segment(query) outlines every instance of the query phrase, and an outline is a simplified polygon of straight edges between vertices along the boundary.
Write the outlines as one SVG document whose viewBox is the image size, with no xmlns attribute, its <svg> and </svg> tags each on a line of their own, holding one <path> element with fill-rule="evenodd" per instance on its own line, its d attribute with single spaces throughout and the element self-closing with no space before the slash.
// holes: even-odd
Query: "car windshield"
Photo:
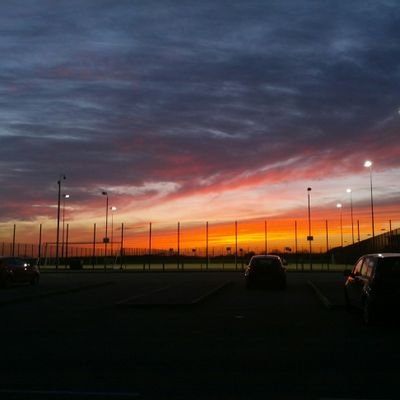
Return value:
<svg viewBox="0 0 400 400">
<path fill-rule="evenodd" d="M 253 260 L 252 265 L 258 268 L 273 269 L 278 268 L 280 267 L 280 263 L 277 259 L 269 258 L 258 258 Z"/>
</svg>

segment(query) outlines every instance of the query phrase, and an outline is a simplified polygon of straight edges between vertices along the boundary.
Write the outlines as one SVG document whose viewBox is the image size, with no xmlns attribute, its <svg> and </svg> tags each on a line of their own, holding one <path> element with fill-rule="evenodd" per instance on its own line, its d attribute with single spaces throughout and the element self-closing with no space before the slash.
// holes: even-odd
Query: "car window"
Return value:
<svg viewBox="0 0 400 400">
<path fill-rule="evenodd" d="M 379 279 L 385 282 L 398 283 L 400 282 L 400 257 L 388 257 L 386 258 L 380 259 L 377 268 L 377 274 Z"/>
<path fill-rule="evenodd" d="M 353 270 L 353 274 L 355 275 L 359 275 L 361 274 L 361 270 L 364 260 L 364 258 L 361 258 L 356 264 Z"/>
<path fill-rule="evenodd" d="M 17 268 L 21 268 L 25 267 L 25 262 L 23 260 L 19 259 L 14 259 L 13 262 L 13 266 Z"/>
<path fill-rule="evenodd" d="M 362 276 L 369 278 L 372 276 L 375 263 L 375 261 L 373 258 L 369 258 L 369 257 L 365 259 L 363 264 L 362 265 L 361 270 L 360 272 Z"/>
<path fill-rule="evenodd" d="M 6 259 L 6 264 L 9 266 L 15 267 L 16 263 L 16 259 L 14 258 L 10 258 Z"/>
<path fill-rule="evenodd" d="M 278 259 L 268 258 L 258 258 L 254 260 L 252 264 L 257 270 L 261 270 L 265 269 L 266 270 L 280 268 L 281 264 Z"/>
</svg>

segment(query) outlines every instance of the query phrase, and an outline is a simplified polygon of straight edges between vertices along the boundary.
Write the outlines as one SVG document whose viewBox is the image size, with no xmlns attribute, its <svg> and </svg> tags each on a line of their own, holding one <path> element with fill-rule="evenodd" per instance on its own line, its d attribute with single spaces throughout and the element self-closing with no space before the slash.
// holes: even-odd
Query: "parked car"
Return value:
<svg viewBox="0 0 400 400">
<path fill-rule="evenodd" d="M 286 289 L 286 285 L 287 281 L 286 276 L 286 270 L 282 260 L 279 256 L 273 255 L 256 255 L 251 258 L 249 263 L 246 267 L 245 272 L 245 277 L 246 287 L 250 289 L 258 287 L 263 288 L 271 288 L 283 290 Z"/>
<path fill-rule="evenodd" d="M 345 302 L 348 307 L 355 307 L 363 310 L 363 319 L 366 324 L 370 324 L 390 318 L 397 318 L 400 304 L 400 253 L 384 253 L 382 254 L 370 254 L 362 256 L 357 262 L 351 271 L 345 271 L 346 280 L 344 287 Z"/>
<path fill-rule="evenodd" d="M 37 266 L 33 263 L 28 260 L 18 257 L 8 257 L 2 256 L 0 259 L 0 284 L 2 287 L 6 287 L 14 283 L 29 283 L 32 285 L 38 284 L 40 276 L 40 272 Z"/>
</svg>

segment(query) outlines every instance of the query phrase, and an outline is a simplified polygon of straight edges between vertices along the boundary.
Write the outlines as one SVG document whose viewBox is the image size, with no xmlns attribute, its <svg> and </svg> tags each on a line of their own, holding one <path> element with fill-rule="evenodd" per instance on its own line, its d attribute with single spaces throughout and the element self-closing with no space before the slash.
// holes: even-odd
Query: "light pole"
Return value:
<svg viewBox="0 0 400 400">
<path fill-rule="evenodd" d="M 114 212 L 118 209 L 114 206 L 113 206 L 111 207 L 110 208 L 110 209 L 112 213 L 111 215 L 112 215 L 111 233 L 111 255 L 113 258 L 113 218 Z"/>
<path fill-rule="evenodd" d="M 105 229 L 105 236 L 103 240 L 104 244 L 104 268 L 106 269 L 107 265 L 107 261 L 106 263 L 107 257 L 107 243 L 109 242 L 108 235 L 108 210 L 109 206 L 108 205 L 109 201 L 108 194 L 105 190 L 104 192 L 103 190 L 102 195 L 106 196 L 106 210 Z"/>
<path fill-rule="evenodd" d="M 264 254 L 268 254 L 268 229 L 267 220 L 264 220 Z"/>
<path fill-rule="evenodd" d="M 312 243 L 313 237 L 311 233 L 311 212 L 310 199 L 310 195 L 312 188 L 310 187 L 307 188 L 308 198 L 308 234 L 307 239 L 309 242 L 309 248 L 310 266 L 310 270 L 312 270 Z"/>
<path fill-rule="evenodd" d="M 340 224 L 341 240 L 341 247 L 343 247 L 343 232 L 342 215 L 342 205 L 343 204 L 339 203 L 335 206 L 340 210 Z"/>
<path fill-rule="evenodd" d="M 372 161 L 368 160 L 364 162 L 364 167 L 369 168 L 370 176 L 370 195 L 371 209 L 371 213 L 372 231 L 373 245 L 375 244 L 374 241 L 375 234 L 374 223 L 374 214 L 373 195 L 372 175 Z"/>
<path fill-rule="evenodd" d="M 207 220 L 206 222 L 206 268 L 208 271 L 209 263 L 209 224 Z"/>
<path fill-rule="evenodd" d="M 350 196 L 350 207 L 351 217 L 352 235 L 352 244 L 354 244 L 354 228 L 353 211 L 353 205 L 352 194 L 352 190 L 351 188 L 347 188 L 346 191 Z"/>
<path fill-rule="evenodd" d="M 57 223 L 56 242 L 56 269 L 58 269 L 59 261 L 59 238 L 60 218 L 60 214 L 61 194 L 61 182 L 66 179 L 66 175 L 60 175 L 58 182 L 57 180 L 58 188 L 58 194 L 57 213 Z"/>
<path fill-rule="evenodd" d="M 63 203 L 62 228 L 62 250 L 61 254 L 62 260 L 64 257 L 64 245 L 65 239 L 64 241 L 65 223 L 65 207 L 66 199 L 67 199 L 71 196 L 68 194 L 64 194 L 63 197 Z"/>
</svg>

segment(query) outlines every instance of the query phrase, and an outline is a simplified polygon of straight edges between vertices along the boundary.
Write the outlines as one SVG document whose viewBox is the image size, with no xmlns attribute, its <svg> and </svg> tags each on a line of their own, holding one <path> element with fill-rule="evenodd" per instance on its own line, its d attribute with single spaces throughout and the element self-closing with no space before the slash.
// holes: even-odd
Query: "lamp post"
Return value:
<svg viewBox="0 0 400 400">
<path fill-rule="evenodd" d="M 206 270 L 208 270 L 209 264 L 209 224 L 207 220 L 206 223 L 206 233 L 205 231 L 206 237 Z"/>
<path fill-rule="evenodd" d="M 343 247 L 343 232 L 342 215 L 342 205 L 343 204 L 339 203 L 335 206 L 340 210 L 340 224 L 341 240 L 341 247 Z"/>
<path fill-rule="evenodd" d="M 308 198 L 308 234 L 307 239 L 309 242 L 309 248 L 310 266 L 310 270 L 312 270 L 312 243 L 313 237 L 311 233 L 311 212 L 310 199 L 310 195 L 312 188 L 310 187 L 307 188 Z"/>
<path fill-rule="evenodd" d="M 111 213 L 112 211 L 111 217 L 112 215 L 111 233 L 111 256 L 113 256 L 113 218 L 114 212 L 118 209 L 114 206 L 112 206 L 111 208 L 110 206 Z"/>
<path fill-rule="evenodd" d="M 264 254 L 268 254 L 268 229 L 267 220 L 264 220 Z"/>
<path fill-rule="evenodd" d="M 103 240 L 104 244 L 104 267 L 106 270 L 107 264 L 107 244 L 109 240 L 108 237 L 108 211 L 109 205 L 108 207 L 109 201 L 108 194 L 105 190 L 104 192 L 103 190 L 102 195 L 106 196 L 106 207 L 105 232 L 105 236 Z"/>
<path fill-rule="evenodd" d="M 374 221 L 374 213 L 373 194 L 372 175 L 372 161 L 368 160 L 364 162 L 364 167 L 369 168 L 370 176 L 370 192 L 371 212 L 371 217 L 372 231 L 373 245 L 375 244 L 374 241 L 375 234 Z"/>
<path fill-rule="evenodd" d="M 64 257 L 64 250 L 65 244 L 64 246 L 65 241 L 64 237 L 66 236 L 64 235 L 65 229 L 65 207 L 66 199 L 67 199 L 71 196 L 68 194 L 64 194 L 63 197 L 63 204 L 62 223 L 62 249 L 61 254 L 62 260 Z"/>
<path fill-rule="evenodd" d="M 352 244 L 354 244 L 354 227 L 353 210 L 353 205 L 352 194 L 352 190 L 351 188 L 347 188 L 346 191 L 350 196 L 350 209 L 351 217 L 352 235 Z"/>
<path fill-rule="evenodd" d="M 61 182 L 66 179 L 66 175 L 60 175 L 58 182 L 57 180 L 58 188 L 58 194 L 57 213 L 57 223 L 56 242 L 56 269 L 58 269 L 59 261 L 59 238 L 60 218 L 60 214 L 61 194 Z"/>
</svg>

